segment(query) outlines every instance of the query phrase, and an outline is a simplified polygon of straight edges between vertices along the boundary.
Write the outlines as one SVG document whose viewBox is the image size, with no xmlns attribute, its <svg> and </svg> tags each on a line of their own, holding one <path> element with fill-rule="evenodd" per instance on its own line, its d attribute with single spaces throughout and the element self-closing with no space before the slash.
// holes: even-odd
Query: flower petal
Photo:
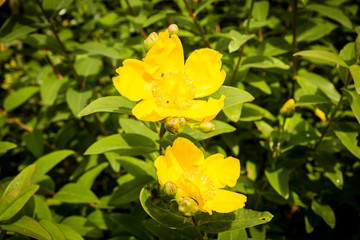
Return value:
<svg viewBox="0 0 360 240">
<path fill-rule="evenodd" d="M 205 175 L 211 179 L 215 186 L 215 188 L 222 188 L 227 185 L 231 187 L 235 186 L 240 175 L 240 163 L 238 159 L 231 157 L 224 158 L 223 154 L 214 154 L 205 159 L 205 163 L 204 165 L 205 171 Z"/>
<path fill-rule="evenodd" d="M 231 212 L 240 208 L 243 208 L 247 199 L 245 195 L 225 190 L 219 189 L 216 191 L 216 195 L 214 199 L 210 200 L 207 201 L 203 207 L 203 211 L 208 211 L 211 215 L 211 210 L 214 211 L 222 213 L 226 213 Z"/>
<path fill-rule="evenodd" d="M 211 120 L 220 112 L 224 105 L 224 101 L 225 97 L 223 94 L 220 99 L 217 99 L 209 98 L 208 101 L 200 100 L 194 100 L 191 106 L 187 109 L 181 112 L 182 115 L 186 118 L 187 118 L 200 121 L 209 121 Z"/>
<path fill-rule="evenodd" d="M 159 121 L 165 118 L 164 116 L 158 114 L 156 110 L 157 108 L 155 101 L 156 101 L 155 98 L 147 98 L 149 99 L 145 99 L 138 103 L 132 110 L 132 114 L 138 119 L 144 121 L 149 121 L 154 122 Z"/>
<path fill-rule="evenodd" d="M 168 158 L 164 156 L 160 156 L 155 160 L 154 164 L 157 170 L 157 174 L 159 183 L 162 187 L 166 182 L 172 182 L 176 184 L 178 180 L 183 173 L 183 172 L 179 165 L 178 164 L 173 162 L 171 158 Z"/>
<path fill-rule="evenodd" d="M 202 209 L 205 203 L 206 203 L 202 195 L 201 194 L 199 187 L 188 179 L 183 176 L 177 181 L 177 185 L 179 190 L 179 196 L 182 197 L 191 197 L 196 200 L 199 206 L 199 209 Z"/>
<path fill-rule="evenodd" d="M 188 77 L 192 79 L 196 89 L 196 98 L 207 96 L 217 91 L 223 83 L 225 79 L 226 75 L 225 71 L 221 69 L 222 61 L 221 63 L 222 54 L 214 50 L 207 48 L 197 50 L 190 54 L 185 64 L 185 73 Z"/>
<path fill-rule="evenodd" d="M 151 78 L 145 77 L 144 72 L 145 68 L 145 64 L 141 61 L 132 59 L 128 59 L 123 62 L 123 67 L 119 67 L 116 71 L 119 75 L 112 80 L 116 88 L 121 95 L 133 101 L 137 101 L 148 98 L 152 96 L 152 87 Z"/>
<path fill-rule="evenodd" d="M 153 46 L 147 54 L 144 60 L 146 72 L 155 78 L 160 78 L 163 73 L 171 71 L 184 72 L 184 58 L 182 45 L 180 40 L 176 35 L 172 35 L 170 38 L 167 29 L 165 32 L 161 32 L 158 38 L 155 42 Z"/>
<path fill-rule="evenodd" d="M 202 164 L 203 164 L 204 159 L 204 155 L 202 151 L 198 148 L 196 147 L 194 143 L 187 139 L 186 138 L 178 137 L 174 142 L 172 148 L 171 146 L 167 147 L 165 154 L 166 157 L 173 158 L 175 162 L 176 161 L 177 161 L 184 171 L 190 171 L 196 169 Z"/>
</svg>

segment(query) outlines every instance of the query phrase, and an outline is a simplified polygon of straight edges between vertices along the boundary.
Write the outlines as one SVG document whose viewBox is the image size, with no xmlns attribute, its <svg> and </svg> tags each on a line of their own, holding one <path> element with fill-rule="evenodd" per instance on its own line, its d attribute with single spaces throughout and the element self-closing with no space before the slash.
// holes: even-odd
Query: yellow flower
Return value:
<svg viewBox="0 0 360 240">
<path fill-rule="evenodd" d="M 174 141 L 173 146 L 166 147 L 165 156 L 159 156 L 155 161 L 155 166 L 157 169 L 158 182 L 163 186 L 168 182 L 172 182 L 177 186 L 179 197 L 191 197 L 198 203 L 200 211 L 207 212 L 212 215 L 212 211 L 224 213 L 230 212 L 244 207 L 247 197 L 241 194 L 221 189 L 227 186 L 234 187 L 240 174 L 240 164 L 238 159 L 231 157 L 224 158 L 223 154 L 214 154 L 205 159 L 202 151 L 195 146 L 192 142 L 184 138 L 179 137 Z"/>
<path fill-rule="evenodd" d="M 208 101 L 193 99 L 205 97 L 217 91 L 224 81 L 226 74 L 221 68 L 222 63 L 221 60 L 222 54 L 214 50 L 206 48 L 197 50 L 192 53 L 184 65 L 184 58 L 182 45 L 177 35 L 173 35 L 169 38 L 169 33 L 167 29 L 165 32 L 160 33 L 154 44 L 142 61 L 131 59 L 125 60 L 122 67 L 120 67 L 116 70 L 119 75 L 113 79 L 113 83 L 120 94 L 133 101 L 137 101 L 142 100 L 133 108 L 132 113 L 140 120 L 156 122 L 165 118 L 177 116 L 181 115 L 186 118 L 201 121 L 210 121 L 220 112 L 224 104 L 225 95 L 218 99 L 209 98 Z"/>
<path fill-rule="evenodd" d="M 325 122 L 327 120 L 326 116 L 324 112 L 318 108 L 316 108 L 315 111 L 315 115 L 320 118 L 321 122 Z"/>
</svg>

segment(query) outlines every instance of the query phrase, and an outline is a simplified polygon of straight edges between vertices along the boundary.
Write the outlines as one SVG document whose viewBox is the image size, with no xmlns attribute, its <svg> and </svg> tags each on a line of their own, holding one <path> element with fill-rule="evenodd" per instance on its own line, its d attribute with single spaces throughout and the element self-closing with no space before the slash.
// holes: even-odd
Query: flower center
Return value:
<svg viewBox="0 0 360 240">
<path fill-rule="evenodd" d="M 184 173 L 184 177 L 186 178 L 193 183 L 199 188 L 201 195 L 206 201 L 209 200 L 214 199 L 216 194 L 216 189 L 214 184 L 212 180 L 204 175 L 202 171 L 198 172 L 196 172 L 190 171 L 192 172 L 188 172 Z"/>
<path fill-rule="evenodd" d="M 183 110 L 191 106 L 192 100 L 195 96 L 195 87 L 192 80 L 190 78 L 186 77 L 184 73 L 181 73 L 173 71 L 169 71 L 162 74 L 160 78 L 155 80 L 152 87 L 153 95 L 156 99 L 156 103 L 158 107 L 163 108 L 167 108 L 178 109 Z"/>
</svg>

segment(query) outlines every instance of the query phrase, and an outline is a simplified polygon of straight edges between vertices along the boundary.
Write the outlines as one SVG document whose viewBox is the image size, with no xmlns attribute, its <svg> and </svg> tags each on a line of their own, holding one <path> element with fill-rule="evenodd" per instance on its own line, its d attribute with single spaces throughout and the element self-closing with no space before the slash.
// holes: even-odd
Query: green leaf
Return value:
<svg viewBox="0 0 360 240">
<path fill-rule="evenodd" d="M 50 51 L 54 53 L 61 54 L 63 54 L 63 51 L 60 45 L 57 40 L 53 37 L 45 34 L 33 33 L 33 34 L 26 35 L 28 36 L 23 40 L 26 44 L 28 44 L 35 48 L 40 48 L 40 47 Z"/>
<path fill-rule="evenodd" d="M 267 1 L 258 1 L 254 3 L 252 14 L 253 18 L 261 22 L 266 21 L 269 11 L 269 2 Z"/>
<path fill-rule="evenodd" d="M 228 46 L 228 49 L 230 53 L 234 52 L 237 50 L 244 44 L 249 40 L 255 37 L 255 35 L 253 34 L 248 35 L 242 34 L 237 31 L 233 30 L 231 30 L 229 34 L 232 40 L 230 42 Z"/>
<path fill-rule="evenodd" d="M 121 213 L 112 213 L 110 216 L 111 220 L 118 226 L 120 226 L 120 228 L 125 229 L 127 232 L 136 237 L 136 239 L 152 239 L 153 235 L 152 237 L 147 231 L 146 232 L 142 223 L 144 219 L 144 218 L 138 215 L 133 214 L 133 215 Z"/>
<path fill-rule="evenodd" d="M 42 156 L 44 151 L 43 134 L 41 131 L 37 130 L 36 130 L 32 132 L 26 132 L 23 136 L 22 138 L 26 145 L 26 146 L 35 157 L 39 157 Z"/>
<path fill-rule="evenodd" d="M 232 121 L 235 122 L 239 121 L 243 106 L 243 104 L 237 104 L 239 105 L 234 105 L 230 107 L 223 109 L 223 113 Z"/>
<path fill-rule="evenodd" d="M 289 65 L 286 64 L 277 58 L 268 56 L 251 56 L 242 61 L 241 66 L 243 68 L 259 68 L 263 69 L 270 68 L 277 68 L 286 70 L 290 68 Z"/>
<path fill-rule="evenodd" d="M 297 39 L 296 37 L 297 42 L 301 42 L 303 41 L 307 42 L 311 42 L 322 38 L 330 33 L 336 28 L 337 28 L 337 25 L 325 20 L 321 18 L 311 18 L 311 19 L 307 21 L 301 22 L 300 23 L 297 29 Z"/>
<path fill-rule="evenodd" d="M 274 216 L 268 212 L 260 212 L 248 209 L 243 208 L 230 213 L 221 213 L 213 212 L 212 216 L 207 213 L 202 213 L 196 216 L 197 224 L 198 222 L 198 229 L 205 232 L 210 233 L 217 233 L 226 231 L 230 231 L 239 230 L 251 227 L 269 222 Z"/>
<path fill-rule="evenodd" d="M 68 203 L 78 204 L 83 203 L 99 203 L 99 200 L 95 194 L 90 190 L 84 187 L 83 185 L 74 183 L 68 183 L 59 190 L 53 198 L 61 202 Z"/>
<path fill-rule="evenodd" d="M 274 121 L 276 120 L 275 116 L 269 111 L 255 104 L 249 103 L 244 103 L 242 111 L 241 116 L 239 120 L 242 121 L 252 121 L 259 120 L 263 118 L 270 119 L 268 120 Z"/>
<path fill-rule="evenodd" d="M 320 104 L 329 104 L 330 102 L 327 98 L 323 97 L 320 95 L 304 95 L 299 98 L 299 99 L 295 104 L 294 106 L 306 106 Z"/>
<path fill-rule="evenodd" d="M 62 222 L 62 224 L 66 225 L 72 228 L 77 231 L 77 232 L 83 236 L 89 237 L 92 238 L 103 238 L 103 234 L 101 230 L 97 228 L 97 226 L 84 217 L 78 216 L 72 216 L 65 218 Z"/>
<path fill-rule="evenodd" d="M 313 200 L 311 204 L 311 209 L 319 216 L 332 228 L 336 227 L 335 226 L 336 220 L 334 212 L 330 206 L 325 204 L 321 204 L 314 200 Z"/>
<path fill-rule="evenodd" d="M 91 77 L 99 73 L 101 65 L 101 59 L 94 57 L 84 57 L 86 58 L 81 58 L 76 61 L 75 64 L 75 68 L 79 76 L 83 77 L 83 81 L 86 81 Z"/>
<path fill-rule="evenodd" d="M 122 113 L 131 114 L 131 111 L 133 107 L 134 107 L 136 103 L 131 101 L 126 98 L 122 96 L 106 96 L 108 97 L 103 97 L 96 100 L 92 102 L 79 112 L 78 116 L 80 117 L 88 115 L 92 113 L 99 112 L 105 112 Z"/>
<path fill-rule="evenodd" d="M 82 92 L 79 92 L 73 89 L 69 89 L 66 93 L 66 101 L 69 107 L 74 115 L 79 118 L 78 113 L 83 109 L 86 104 L 88 100 L 92 95 L 92 93 L 90 90 Z"/>
<path fill-rule="evenodd" d="M 36 30 L 37 29 L 31 26 L 35 23 L 33 19 L 33 18 L 30 17 L 23 14 L 19 14 L 21 15 L 13 15 L 7 18 L 6 22 L 1 26 L 0 33 L 0 37 L 1 41 L 5 43 L 6 45 L 10 45 L 13 41 L 22 37 L 27 34 Z"/>
<path fill-rule="evenodd" d="M 60 224 L 58 225 L 60 229 L 64 234 L 66 238 L 66 240 L 84 240 L 84 238 L 76 231 L 71 227 L 63 224 Z"/>
<path fill-rule="evenodd" d="M 350 106 L 354 114 L 354 115 L 360 124 L 360 95 L 358 94 L 354 91 L 344 90 L 346 96 L 350 104 Z"/>
<path fill-rule="evenodd" d="M 64 8 L 66 8 L 71 4 L 73 0 L 59 0 L 55 1 L 51 0 L 44 0 L 43 3 L 43 7 L 47 14 L 47 15 L 52 17 L 60 10 Z"/>
<path fill-rule="evenodd" d="M 109 205 L 117 206 L 129 203 L 133 201 L 138 200 L 140 191 L 144 186 L 149 184 L 152 182 L 154 182 L 154 178 L 147 175 L 142 175 L 144 176 L 139 176 L 132 180 L 121 185 L 112 193 L 108 202 Z"/>
<path fill-rule="evenodd" d="M 154 178 L 155 179 L 157 179 L 156 168 L 155 168 L 153 163 L 145 162 L 147 161 L 137 159 L 137 158 L 125 156 L 117 155 L 115 159 L 116 161 L 120 163 L 120 164 L 127 172 L 136 177 L 141 176 L 150 176 Z"/>
<path fill-rule="evenodd" d="M 90 189 L 98 175 L 109 165 L 107 162 L 104 162 L 86 172 L 78 179 L 77 183 L 83 185 L 85 188 Z"/>
<path fill-rule="evenodd" d="M 31 164 L 22 170 L 8 185 L 5 190 L 3 194 L 3 197 L 10 193 L 11 192 L 17 189 L 30 185 L 30 181 L 36 168 L 36 164 Z"/>
<path fill-rule="evenodd" d="M 162 201 L 160 199 L 156 199 L 152 197 L 150 192 L 148 188 L 144 187 L 140 193 L 140 201 L 142 206 L 146 213 L 161 224 L 169 228 L 184 229 L 193 227 L 191 219 L 183 216 L 180 212 L 178 213 L 174 213 L 164 206 L 161 206 Z"/>
<path fill-rule="evenodd" d="M 153 15 L 146 20 L 143 24 L 143 28 L 145 28 L 152 25 L 153 24 L 159 22 L 167 17 L 166 12 L 162 11 L 158 13 L 154 15 Z"/>
<path fill-rule="evenodd" d="M 344 184 L 344 180 L 342 171 L 341 170 L 341 166 L 340 162 L 337 161 L 336 157 L 335 157 L 331 154 L 326 153 L 322 152 L 321 154 L 317 154 L 316 158 L 315 158 L 318 164 L 323 168 L 325 172 L 324 176 L 326 177 L 333 182 L 333 183 L 337 188 L 342 189 Z"/>
<path fill-rule="evenodd" d="M 4 153 L 8 151 L 17 147 L 17 145 L 13 143 L 5 141 L 0 141 L 0 154 Z"/>
<path fill-rule="evenodd" d="M 300 56 L 313 58 L 325 61 L 331 63 L 339 64 L 339 65 L 344 67 L 348 67 L 344 60 L 340 57 L 334 53 L 322 50 L 304 50 L 306 51 L 301 51 L 294 54 L 294 56 Z"/>
<path fill-rule="evenodd" d="M 124 155 L 140 155 L 157 151 L 157 147 L 155 143 L 150 139 L 144 136 L 137 134 L 113 134 L 115 135 L 108 136 L 101 139 L 94 143 L 85 151 L 84 155 L 100 154 L 103 153 L 113 151 L 120 153 Z"/>
<path fill-rule="evenodd" d="M 349 68 L 351 75 L 354 81 L 355 88 L 357 93 L 360 94 L 360 65 L 356 64 L 352 65 Z"/>
<path fill-rule="evenodd" d="M 183 131 L 180 135 L 181 137 L 181 134 L 185 134 L 188 135 L 197 140 L 200 141 L 213 137 L 220 134 L 232 132 L 236 130 L 236 128 L 235 128 L 229 124 L 221 121 L 215 120 L 210 121 L 215 125 L 215 129 L 213 132 L 206 134 L 199 131 L 194 131 L 196 130 L 189 128 L 191 127 L 186 126 Z"/>
<path fill-rule="evenodd" d="M 34 86 L 28 86 L 30 87 L 25 87 L 21 88 L 15 92 L 12 93 L 6 97 L 3 104 L 5 111 L 10 111 L 18 107 L 24 103 L 31 97 L 39 91 L 39 88 Z"/>
<path fill-rule="evenodd" d="M 122 57 L 115 49 L 107 46 L 103 43 L 95 42 L 86 42 L 78 47 L 74 53 L 77 54 L 97 55 L 100 55 L 114 59 L 121 59 Z"/>
<path fill-rule="evenodd" d="M 30 185 L 28 186 L 22 187 L 11 192 L 4 196 L 0 201 L 0 221 L 3 221 L 8 220 L 17 214 L 23 207 L 26 203 L 33 195 L 38 189 L 40 187 L 37 185 Z"/>
<path fill-rule="evenodd" d="M 44 227 L 34 219 L 27 216 L 23 216 L 15 222 L 10 224 L 5 224 L 1 225 L 2 229 L 7 231 L 16 232 L 20 234 L 32 237 L 41 240 L 53 240 L 53 239 L 48 231 L 46 231 Z"/>
<path fill-rule="evenodd" d="M 38 179 L 49 171 L 55 166 L 69 156 L 75 153 L 71 150 L 60 150 L 45 155 L 36 160 L 35 164 L 36 162 L 37 167 L 34 174 L 32 178 L 32 182 L 36 182 Z"/>
<path fill-rule="evenodd" d="M 235 239 L 242 240 L 246 240 L 248 239 L 247 234 L 245 229 L 241 229 L 243 230 L 229 231 L 221 233 L 218 234 L 218 240 L 237 240 Z"/>
<path fill-rule="evenodd" d="M 344 146 L 355 156 L 360 159 L 360 147 L 357 145 L 358 141 L 359 130 L 358 129 L 353 129 L 350 124 L 345 123 L 341 123 L 336 125 L 334 130 L 335 134 L 339 139 Z"/>
<path fill-rule="evenodd" d="M 248 73 L 245 78 L 245 82 L 263 92 L 270 95 L 272 92 L 270 87 L 267 82 L 268 81 L 264 75 L 264 77 L 256 74 L 250 73 Z"/>
<path fill-rule="evenodd" d="M 42 219 L 40 222 L 41 225 L 49 232 L 52 237 L 53 240 L 66 240 L 66 238 L 64 234 L 60 229 L 57 224 L 51 221 L 46 219 Z"/>
<path fill-rule="evenodd" d="M 135 119 L 127 118 L 119 118 L 119 122 L 122 128 L 125 132 L 126 133 L 132 133 L 144 135 L 144 136 L 149 138 L 155 141 L 159 139 L 158 134 L 153 131 L 148 127 L 141 121 Z"/>
<path fill-rule="evenodd" d="M 328 6 L 319 4 L 310 4 L 306 6 L 306 8 L 317 12 L 338 22 L 344 26 L 350 29 L 352 29 L 352 24 L 349 18 L 338 8 Z"/>
<path fill-rule="evenodd" d="M 215 1 L 213 0 L 204 0 L 206 1 L 201 1 L 198 5 L 195 11 L 194 12 L 195 15 L 197 15 L 209 5 L 213 2 Z"/>
<path fill-rule="evenodd" d="M 280 168 L 276 169 L 267 168 L 265 171 L 265 174 L 271 185 L 277 193 L 286 199 L 290 198 L 289 197 L 289 174 L 288 170 L 284 168 Z"/>
<path fill-rule="evenodd" d="M 254 97 L 249 93 L 241 89 L 233 87 L 227 86 L 221 86 L 218 91 L 208 96 L 218 100 L 222 96 L 220 95 L 225 95 L 226 97 L 224 101 L 224 105 L 223 109 L 230 107 L 234 105 L 237 105 L 241 103 L 248 102 L 254 100 Z"/>
<path fill-rule="evenodd" d="M 198 234 L 195 229 L 190 229 L 190 228 L 183 230 L 170 229 L 162 225 L 156 221 L 150 218 L 150 219 L 145 220 L 143 223 L 145 228 L 160 239 L 173 240 L 201 240 L 200 236 Z"/>
<path fill-rule="evenodd" d="M 47 77 L 49 78 L 43 78 L 41 87 L 40 88 L 40 94 L 42 101 L 43 105 L 50 106 L 52 106 L 56 99 L 59 91 L 61 87 L 64 82 L 64 80 L 60 80 L 56 78 L 51 78 Z"/>
</svg>

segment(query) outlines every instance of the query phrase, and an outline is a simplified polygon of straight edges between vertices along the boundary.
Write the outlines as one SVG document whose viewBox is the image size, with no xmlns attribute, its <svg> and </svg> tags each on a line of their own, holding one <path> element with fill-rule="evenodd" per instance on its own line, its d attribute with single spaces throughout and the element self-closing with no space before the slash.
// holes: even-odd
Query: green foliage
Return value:
<svg viewBox="0 0 360 240">
<path fill-rule="evenodd" d="M 360 192 L 358 185 L 360 178 L 360 11 L 358 2 L 354 0 L 333 1 L 297 0 L 273 1 L 266 0 L 230 1 L 199 0 L 105 1 L 40 0 L 8 1 L 0 5 L 0 159 L 0 239 L 80 240 L 85 239 L 220 239 L 359 239 Z M 226 73 L 225 84 L 209 97 L 216 99 L 226 95 L 223 109 L 213 122 L 215 129 L 210 133 L 202 133 L 189 121 L 181 133 L 175 136 L 162 131 L 161 123 L 138 121 L 131 113 L 136 103 L 118 94 L 111 80 L 119 74 L 115 72 L 126 59 L 141 59 L 145 58 L 144 37 L 152 32 L 161 32 L 171 24 L 177 24 L 186 59 L 194 50 L 205 47 L 214 49 L 222 54 L 222 68 Z M 236 185 L 228 190 L 239 192 L 247 196 L 245 208 L 229 213 L 198 213 L 193 218 L 182 215 L 176 201 L 168 201 L 159 188 L 154 161 L 178 136 L 188 138 L 208 156 L 217 153 L 238 158 L 241 163 L 241 174 Z M 290 117 L 284 118 L 279 111 L 289 98 L 295 99 L 295 113 Z"/>
</svg>

